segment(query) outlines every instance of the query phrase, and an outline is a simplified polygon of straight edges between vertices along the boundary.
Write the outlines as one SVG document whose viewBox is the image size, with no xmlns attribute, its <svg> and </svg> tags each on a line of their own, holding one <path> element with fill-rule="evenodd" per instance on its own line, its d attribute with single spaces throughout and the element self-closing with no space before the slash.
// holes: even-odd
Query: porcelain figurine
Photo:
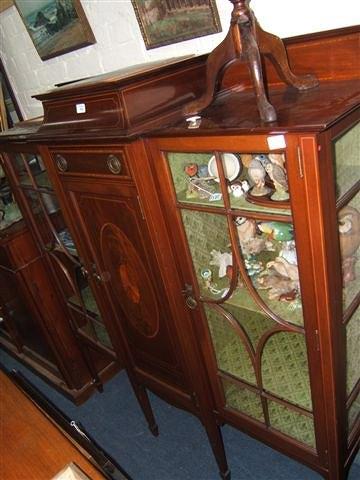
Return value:
<svg viewBox="0 0 360 480">
<path fill-rule="evenodd" d="M 264 169 L 266 170 L 266 166 L 271 162 L 268 155 L 262 154 L 258 154 L 253 157 L 253 158 L 261 163 Z"/>
<path fill-rule="evenodd" d="M 278 165 L 273 163 L 269 161 L 270 162 L 266 164 L 265 169 L 267 173 L 273 182 L 275 188 L 275 192 L 269 197 L 273 200 L 284 201 L 289 199 L 288 188 L 288 183 L 286 174 L 285 170 Z"/>
<path fill-rule="evenodd" d="M 236 217 L 235 219 L 235 223 L 237 227 L 237 230 L 240 243 L 242 245 L 253 240 L 255 238 L 256 234 L 256 224 L 255 220 L 244 218 L 246 217 Z"/>
<path fill-rule="evenodd" d="M 282 276 L 289 278 L 294 281 L 299 281 L 299 277 L 298 266 L 290 263 L 283 257 L 277 257 L 275 260 L 267 263 L 266 267 L 268 270 L 272 269 Z"/>
<path fill-rule="evenodd" d="M 197 175 L 198 171 L 198 165 L 195 163 L 191 163 L 193 164 L 189 164 L 185 165 L 184 170 L 187 175 L 191 178 Z"/>
<path fill-rule="evenodd" d="M 258 224 L 259 229 L 264 233 L 270 238 L 277 241 L 283 241 L 281 242 L 293 240 L 293 226 L 292 224 L 273 221 L 269 222 L 262 222 Z"/>
<path fill-rule="evenodd" d="M 282 243 L 282 248 L 279 253 L 279 257 L 283 257 L 286 261 L 293 265 L 297 265 L 298 264 L 297 259 L 297 255 L 295 245 L 295 241 L 291 240 Z"/>
<path fill-rule="evenodd" d="M 268 298 L 271 300 L 283 300 L 287 299 L 292 300 L 295 298 L 294 293 L 295 291 L 297 295 L 298 283 L 290 279 L 282 276 L 274 272 L 270 272 L 270 273 L 257 279 L 258 287 L 260 289 L 268 290 Z"/>
<path fill-rule="evenodd" d="M 209 261 L 210 265 L 217 266 L 219 267 L 219 271 L 218 274 L 219 278 L 222 278 L 226 276 L 227 267 L 232 265 L 233 261 L 232 258 L 232 254 L 225 252 L 223 253 L 215 249 L 210 252 L 212 258 L 210 262 Z"/>
<path fill-rule="evenodd" d="M 208 166 L 207 164 L 202 164 L 198 166 L 198 170 L 197 173 L 200 178 L 207 177 L 209 177 L 209 173 Z"/>
<path fill-rule="evenodd" d="M 242 182 L 241 180 L 241 187 L 244 193 L 246 193 L 250 190 L 250 186 L 247 180 L 243 180 Z"/>
<path fill-rule="evenodd" d="M 280 167 L 285 170 L 285 158 L 284 154 L 269 154 L 268 156 L 270 161 L 274 164 L 278 165 Z"/>
<path fill-rule="evenodd" d="M 240 183 L 239 182 L 235 182 L 230 185 L 230 191 L 234 198 L 239 198 L 243 196 L 244 194 L 244 192 Z"/>
<path fill-rule="evenodd" d="M 250 163 L 248 167 L 248 175 L 253 184 L 253 186 L 250 193 L 254 196 L 265 196 L 272 191 L 265 185 L 265 181 L 266 173 L 265 169 L 260 161 L 254 158 Z"/>
</svg>

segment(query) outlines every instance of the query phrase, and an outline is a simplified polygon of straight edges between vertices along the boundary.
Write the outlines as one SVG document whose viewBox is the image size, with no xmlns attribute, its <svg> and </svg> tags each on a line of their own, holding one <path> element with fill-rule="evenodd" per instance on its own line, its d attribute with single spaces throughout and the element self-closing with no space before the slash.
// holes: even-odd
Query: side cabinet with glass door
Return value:
<svg viewBox="0 0 360 480">
<path fill-rule="evenodd" d="M 56 289 L 62 298 L 65 310 L 70 321 L 63 319 L 66 323 L 66 328 L 70 327 L 76 339 L 76 343 L 81 359 L 91 377 L 91 383 L 101 389 L 103 381 L 113 375 L 118 368 L 117 359 L 104 323 L 88 281 L 88 272 L 83 266 L 82 262 L 67 226 L 40 154 L 26 149 L 22 151 L 10 152 L 6 154 L 12 168 L 17 188 L 18 195 L 22 198 L 35 234 L 56 285 Z M 79 383 L 87 383 L 83 375 Z"/>
<path fill-rule="evenodd" d="M 334 345 L 337 369 L 339 373 L 337 397 L 338 430 L 333 433 L 339 435 L 343 448 L 339 450 L 339 462 L 349 465 L 359 447 L 360 439 L 360 278 L 360 130 L 359 113 L 353 113 L 323 134 L 321 141 L 323 156 L 320 160 L 319 175 L 325 178 L 323 190 L 324 204 L 323 209 L 328 212 L 325 228 L 332 252 L 328 257 L 329 278 L 331 290 L 332 308 L 332 324 L 336 334 Z"/>
<path fill-rule="evenodd" d="M 3 166 L 3 157 L 0 157 L 1 162 L 0 171 L 0 304 L 0 343 L 4 348 L 44 371 L 59 385 L 63 380 L 61 374 L 56 364 L 56 359 L 48 339 L 41 320 L 41 314 L 36 307 L 35 300 L 28 291 L 27 282 L 30 277 L 34 281 L 34 273 L 37 267 L 41 262 L 40 253 L 29 230 L 5 173 Z"/>
<path fill-rule="evenodd" d="M 265 135 L 204 138 L 170 138 L 150 141 L 149 146 L 157 166 L 156 173 L 169 230 L 172 234 L 185 292 L 185 303 L 192 312 L 199 339 L 207 338 L 201 344 L 216 402 L 215 408 L 221 421 L 226 421 L 255 435 L 295 458 L 300 458 L 320 472 L 326 461 L 326 446 L 322 430 L 324 420 L 322 416 L 323 395 L 319 380 L 321 374 L 312 259 L 306 210 L 307 206 L 304 176 L 297 154 L 298 138 L 295 134 L 282 137 L 282 148 L 271 149 L 272 141 Z"/>
</svg>

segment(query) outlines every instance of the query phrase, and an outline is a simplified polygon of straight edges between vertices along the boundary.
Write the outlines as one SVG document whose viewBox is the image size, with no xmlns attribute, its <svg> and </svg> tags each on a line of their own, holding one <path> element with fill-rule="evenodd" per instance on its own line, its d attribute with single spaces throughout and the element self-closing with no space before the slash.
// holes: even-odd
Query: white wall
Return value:
<svg viewBox="0 0 360 480">
<path fill-rule="evenodd" d="M 45 91 L 57 83 L 85 77 L 114 70 L 143 62 L 193 53 L 198 54 L 210 51 L 221 41 L 228 28 L 232 4 L 227 0 L 216 0 L 223 28 L 222 33 L 183 42 L 151 50 L 146 51 L 130 0 L 80 0 L 97 41 L 94 45 L 45 61 L 40 59 L 20 17 L 15 7 L 11 7 L 0 14 L 0 54 L 9 78 L 25 118 L 29 118 L 43 114 L 40 102 L 32 99 L 31 95 Z M 341 5 L 335 0 L 253 0 L 251 4 L 263 28 L 281 37 L 285 37 L 353 25 L 360 23 L 360 9 L 356 8 L 356 0 L 342 0 Z"/>
</svg>

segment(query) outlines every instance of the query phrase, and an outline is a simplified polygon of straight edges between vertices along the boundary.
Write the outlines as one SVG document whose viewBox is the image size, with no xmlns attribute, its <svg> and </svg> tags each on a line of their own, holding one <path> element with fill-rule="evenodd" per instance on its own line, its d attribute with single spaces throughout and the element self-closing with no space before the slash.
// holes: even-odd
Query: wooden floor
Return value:
<svg viewBox="0 0 360 480">
<path fill-rule="evenodd" d="M 93 480 L 104 480 L 104 478 L 89 462 L 86 458 L 61 432 L 11 381 L 4 373 L 0 371 L 0 480 L 49 480 L 64 468 L 68 463 L 73 462 L 78 466 Z"/>
</svg>

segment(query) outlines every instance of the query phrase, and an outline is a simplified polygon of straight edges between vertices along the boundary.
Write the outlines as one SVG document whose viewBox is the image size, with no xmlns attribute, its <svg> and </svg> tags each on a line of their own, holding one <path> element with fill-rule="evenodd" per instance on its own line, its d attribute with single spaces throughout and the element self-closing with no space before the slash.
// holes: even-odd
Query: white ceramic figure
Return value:
<svg viewBox="0 0 360 480">
<path fill-rule="evenodd" d="M 218 275 L 220 279 L 226 276 L 227 268 L 228 265 L 232 266 L 232 255 L 229 253 L 225 252 L 223 253 L 214 249 L 210 253 L 212 257 L 212 259 L 209 263 L 214 266 L 218 266 L 219 267 L 219 271 Z"/>
<path fill-rule="evenodd" d="M 262 196 L 266 195 L 271 191 L 265 184 L 265 179 L 266 173 L 265 169 L 260 161 L 254 158 L 250 163 L 248 167 L 248 175 L 254 186 L 252 187 L 251 194 L 255 196 Z"/>
<path fill-rule="evenodd" d="M 230 191 L 234 198 L 239 198 L 244 195 L 244 192 L 240 183 L 236 182 L 230 185 Z"/>
<path fill-rule="evenodd" d="M 295 281 L 299 281 L 299 274 L 297 265 L 292 264 L 288 262 L 285 258 L 281 257 L 277 257 L 275 260 L 267 263 L 267 268 L 268 270 L 273 269 L 279 274 L 284 277 L 290 278 L 291 280 Z"/>
<path fill-rule="evenodd" d="M 288 262 L 293 265 L 297 265 L 297 257 L 295 245 L 295 241 L 291 239 L 291 241 L 282 242 L 282 248 L 279 253 L 279 257 L 283 258 Z"/>
</svg>

